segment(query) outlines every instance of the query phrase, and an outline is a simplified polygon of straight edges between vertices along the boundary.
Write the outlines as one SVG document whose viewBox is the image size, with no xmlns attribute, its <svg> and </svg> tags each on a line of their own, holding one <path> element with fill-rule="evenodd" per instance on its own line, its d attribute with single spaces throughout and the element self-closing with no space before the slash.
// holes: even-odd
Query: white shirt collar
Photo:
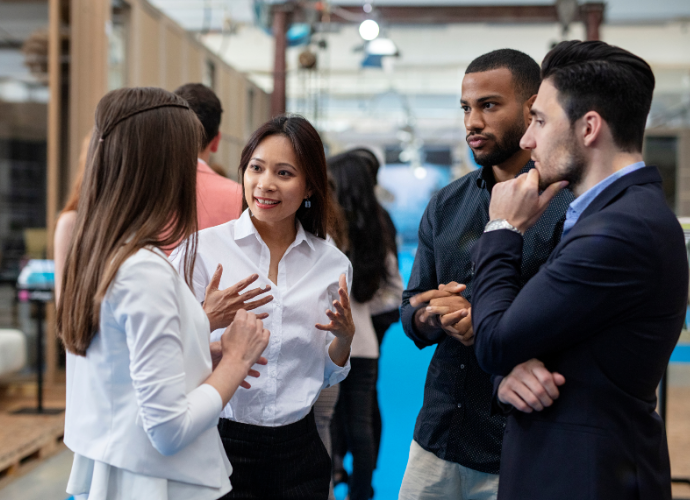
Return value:
<svg viewBox="0 0 690 500">
<path fill-rule="evenodd" d="M 234 237 L 235 241 L 254 235 L 257 239 L 263 243 L 262 239 L 256 228 L 251 220 L 251 214 L 249 209 L 245 209 L 245 210 L 235 224 L 234 233 Z M 307 244 L 312 251 L 316 248 L 311 240 L 312 235 L 308 235 L 298 219 L 296 219 L 297 231 L 295 239 L 288 249 L 295 247 L 306 241 Z"/>
</svg>

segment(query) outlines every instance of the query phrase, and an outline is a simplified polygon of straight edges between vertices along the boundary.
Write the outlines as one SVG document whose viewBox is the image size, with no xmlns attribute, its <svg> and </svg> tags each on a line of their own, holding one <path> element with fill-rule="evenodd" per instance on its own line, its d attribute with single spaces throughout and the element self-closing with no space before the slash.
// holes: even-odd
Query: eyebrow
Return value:
<svg viewBox="0 0 690 500">
<path fill-rule="evenodd" d="M 285 162 L 281 162 L 276 164 L 276 165 L 281 166 L 285 166 L 290 167 L 294 169 L 298 169 L 295 166 L 289 163 Z M 265 161 L 263 159 L 256 157 L 250 159 L 250 161 L 255 161 L 263 163 L 265 163 Z"/>
<path fill-rule="evenodd" d="M 477 99 L 477 103 L 482 103 L 487 101 L 496 100 L 502 100 L 503 96 L 497 94 L 495 95 L 484 96 Z M 469 102 L 461 97 L 460 103 L 465 104 Z"/>
<path fill-rule="evenodd" d="M 532 107 L 529 112 L 530 115 L 533 116 L 544 117 L 544 113 L 533 107 Z"/>
</svg>

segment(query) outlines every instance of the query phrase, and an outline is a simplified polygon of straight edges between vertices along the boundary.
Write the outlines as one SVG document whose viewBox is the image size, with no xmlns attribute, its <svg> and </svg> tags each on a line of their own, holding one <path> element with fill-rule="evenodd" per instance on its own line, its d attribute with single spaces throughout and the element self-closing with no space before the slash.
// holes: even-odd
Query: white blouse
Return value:
<svg viewBox="0 0 690 500">
<path fill-rule="evenodd" d="M 224 289 L 253 274 L 259 274 L 259 279 L 247 288 L 270 285 L 273 301 L 252 311 L 256 313 L 269 313 L 264 325 L 271 333 L 269 343 L 263 354 L 268 360 L 267 366 L 254 366 L 261 374 L 259 378 L 250 380 L 251 389 L 239 388 L 220 416 L 239 422 L 269 427 L 282 426 L 301 420 L 308 414 L 323 388 L 336 384 L 343 380 L 350 371 L 349 358 L 345 367 L 339 367 L 331 360 L 328 349 L 334 338 L 333 334 L 315 329 L 315 323 L 330 323 L 325 311 L 332 308 L 332 301 L 338 300 L 339 276 L 346 274 L 349 289 L 352 279 L 352 268 L 348 258 L 332 244 L 305 231 L 298 221 L 296 239 L 287 249 L 279 264 L 277 285 L 269 281 L 270 252 L 252 222 L 249 210 L 245 210 L 238 220 L 200 231 L 194 275 L 194 288 L 197 299 L 203 302 L 206 288 L 219 263 L 224 266 L 219 289 Z M 182 265 L 181 252 L 175 251 L 170 257 L 178 270 Z M 211 341 L 218 341 L 224 330 L 219 329 L 211 333 Z"/>
<path fill-rule="evenodd" d="M 67 355 L 67 400 L 64 443 L 76 453 L 67 491 L 77 498 L 105 498 L 112 500 L 146 498 L 158 500 L 190 499 L 209 500 L 217 498 L 230 490 L 229 476 L 232 471 L 216 428 L 222 403 L 219 393 L 211 386 L 203 383 L 211 373 L 208 319 L 190 289 L 159 250 L 142 249 L 127 259 L 120 267 L 101 304 L 99 328 L 84 356 Z"/>
</svg>

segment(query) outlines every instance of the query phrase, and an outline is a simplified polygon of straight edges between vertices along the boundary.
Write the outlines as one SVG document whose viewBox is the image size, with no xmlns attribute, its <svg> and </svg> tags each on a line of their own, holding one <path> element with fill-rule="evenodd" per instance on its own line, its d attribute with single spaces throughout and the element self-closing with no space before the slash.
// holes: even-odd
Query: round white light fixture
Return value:
<svg viewBox="0 0 690 500">
<path fill-rule="evenodd" d="M 422 179 L 426 178 L 427 174 L 427 172 L 426 168 L 420 166 L 415 168 L 414 169 L 414 176 L 418 179 Z"/>
<path fill-rule="evenodd" d="M 398 52 L 397 46 L 395 45 L 393 41 L 387 38 L 377 38 L 372 40 L 366 45 L 365 50 L 367 54 L 385 56 L 395 56 Z"/>
<path fill-rule="evenodd" d="M 371 4 L 369 3 L 365 3 L 363 7 L 363 11 L 368 14 L 369 13 L 371 13 L 373 9 Z"/>
<path fill-rule="evenodd" d="M 379 34 L 379 26 L 377 22 L 373 20 L 369 19 L 362 22 L 359 27 L 359 32 L 361 37 L 365 40 L 370 41 L 375 39 Z"/>
</svg>

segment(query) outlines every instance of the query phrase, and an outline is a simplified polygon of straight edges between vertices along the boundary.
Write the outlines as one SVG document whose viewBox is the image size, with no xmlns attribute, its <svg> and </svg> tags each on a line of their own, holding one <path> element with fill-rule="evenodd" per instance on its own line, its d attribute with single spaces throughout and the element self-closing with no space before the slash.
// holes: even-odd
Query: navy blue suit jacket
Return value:
<svg viewBox="0 0 690 500">
<path fill-rule="evenodd" d="M 682 229 L 665 201 L 657 168 L 648 166 L 621 177 L 598 195 L 555 249 L 540 271 L 520 290 L 519 283 L 522 236 L 506 229 L 483 234 L 474 250 L 475 276 L 473 315 L 476 354 L 481 368 L 494 375 L 507 375 L 513 367 L 534 357 L 543 361 L 548 369 L 563 374 L 566 380 L 553 406 L 530 414 L 513 411 L 507 420 L 501 460 L 499 500 L 571 500 L 590 499 L 671 500 L 669 457 L 663 422 L 656 412 L 656 391 L 684 322 L 688 289 L 688 266 Z"/>
</svg>

